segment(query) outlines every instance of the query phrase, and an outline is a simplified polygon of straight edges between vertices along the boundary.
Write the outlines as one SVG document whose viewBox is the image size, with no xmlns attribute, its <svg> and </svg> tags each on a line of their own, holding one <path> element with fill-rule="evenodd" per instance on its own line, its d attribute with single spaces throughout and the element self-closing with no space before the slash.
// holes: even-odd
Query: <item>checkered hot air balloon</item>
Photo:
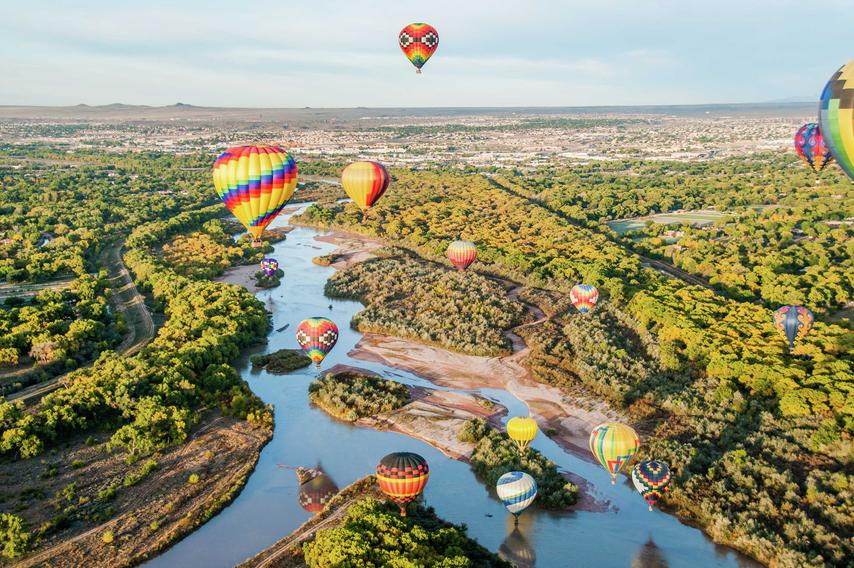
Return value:
<svg viewBox="0 0 854 568">
<path fill-rule="evenodd" d="M 810 168 L 815 173 L 822 171 L 832 160 L 832 156 L 829 150 L 825 144 L 820 130 L 818 124 L 814 123 L 809 123 L 804 125 L 797 131 L 794 142 L 796 151 L 798 155 Z"/>
<path fill-rule="evenodd" d="M 578 311 L 583 314 L 589 313 L 595 306 L 599 298 L 599 293 L 597 288 L 591 285 L 585 284 L 576 284 L 570 291 L 570 297 L 571 301 Z"/>
<path fill-rule="evenodd" d="M 775 327 L 788 341 L 789 349 L 793 351 L 795 340 L 801 340 L 808 333 L 812 326 L 814 321 L 814 317 L 810 310 L 802 306 L 788 305 L 781 307 L 774 312 L 773 323 Z"/>
<path fill-rule="evenodd" d="M 297 184 L 297 163 L 284 149 L 274 146 L 243 146 L 228 149 L 217 158 L 213 167 L 213 179 L 217 193 L 230 211 L 247 229 L 254 239 L 255 244 L 260 244 L 260 238 L 264 230 L 280 212 L 293 194 Z"/>
<path fill-rule="evenodd" d="M 531 505 L 535 499 L 537 494 L 537 484 L 533 477 L 526 473 L 517 471 L 512 471 L 502 475 L 498 480 L 496 486 L 496 492 L 507 510 L 516 517 L 516 522 L 518 525 L 518 515 Z"/>
<path fill-rule="evenodd" d="M 645 499 L 649 506 L 649 510 L 652 511 L 657 502 L 670 484 L 672 479 L 671 473 L 668 466 L 663 462 L 655 460 L 641 461 L 632 469 L 632 479 L 636 489 Z"/>
<path fill-rule="evenodd" d="M 406 507 L 422 493 L 429 479 L 429 468 L 425 459 L 420 455 L 409 452 L 395 452 L 387 455 L 381 460 L 376 469 L 377 480 L 381 490 L 399 506 L 401 516 L 406 516 Z"/>
<path fill-rule="evenodd" d="M 345 191 L 355 204 L 359 206 L 363 214 L 381 198 L 388 188 L 390 183 L 390 177 L 385 167 L 374 161 L 361 161 L 349 164 L 341 174 L 341 183 Z"/>
<path fill-rule="evenodd" d="M 318 369 L 325 356 L 332 350 L 336 343 L 339 335 L 339 330 L 335 323 L 327 318 L 321 317 L 314 317 L 302 321 L 297 328 L 296 333 L 296 340 L 305 353 L 315 364 Z"/>
<path fill-rule="evenodd" d="M 298 501 L 301 507 L 308 512 L 312 513 L 316 513 L 322 510 L 331 499 L 338 493 L 339 489 L 330 476 L 321 471 L 319 474 L 300 485 L 298 495 Z"/>
<path fill-rule="evenodd" d="M 824 88 L 819 105 L 819 126 L 824 141 L 833 157 L 847 175 L 854 181 L 854 59 L 840 68 L 830 79 Z"/>
<path fill-rule="evenodd" d="M 639 438 L 634 429 L 624 424 L 613 422 L 599 425 L 592 430 L 589 440 L 589 448 L 599 463 L 611 474 L 612 484 L 616 484 L 617 474 L 627 471 L 640 445 Z"/>
<path fill-rule="evenodd" d="M 405 55 L 416 68 L 416 71 L 419 75 L 423 66 L 435 52 L 439 44 L 439 35 L 436 29 L 425 23 L 412 23 L 402 29 L 399 35 L 399 44 L 401 49 Z"/>
<path fill-rule="evenodd" d="M 271 277 L 276 274 L 278 269 L 279 265 L 276 259 L 270 258 L 265 258 L 261 261 L 260 266 L 266 277 Z"/>
<path fill-rule="evenodd" d="M 451 243 L 448 247 L 447 252 L 447 256 L 451 263 L 461 272 L 465 271 L 477 258 L 477 251 L 476 247 L 473 243 L 466 241 L 458 240 Z"/>
</svg>

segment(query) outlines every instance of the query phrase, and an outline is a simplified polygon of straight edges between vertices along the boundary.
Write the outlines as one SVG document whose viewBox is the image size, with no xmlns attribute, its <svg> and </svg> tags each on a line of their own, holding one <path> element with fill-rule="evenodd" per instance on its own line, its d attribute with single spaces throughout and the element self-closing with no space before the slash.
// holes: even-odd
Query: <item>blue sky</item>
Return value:
<svg viewBox="0 0 854 568">
<path fill-rule="evenodd" d="M 55 1 L 10 2 L 0 8 L 0 104 L 106 104 L 114 102 L 159 105 L 181 102 L 210 106 L 325 107 L 382 106 L 550 106 L 753 102 L 818 95 L 829 75 L 854 56 L 854 3 L 850 0 L 553 0 L 438 0 L 417 2 L 402 0 L 201 1 L 187 0 L 132 2 L 99 0 Z M 418 77 L 397 46 L 398 30 L 411 21 L 428 21 L 440 31 L 440 48 Z"/>
</svg>

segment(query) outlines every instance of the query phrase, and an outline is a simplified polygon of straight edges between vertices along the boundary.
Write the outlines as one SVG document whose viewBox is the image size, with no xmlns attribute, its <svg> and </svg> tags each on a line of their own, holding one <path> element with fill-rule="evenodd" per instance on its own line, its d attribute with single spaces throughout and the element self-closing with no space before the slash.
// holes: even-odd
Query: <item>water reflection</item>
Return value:
<svg viewBox="0 0 854 568">
<path fill-rule="evenodd" d="M 513 516 L 508 516 L 507 529 L 509 532 L 500 546 L 498 552 L 500 557 L 511 563 L 518 568 L 533 568 L 536 563 L 536 552 L 525 534 L 531 529 L 532 521 L 527 517 L 522 517 L 517 525 L 512 520 Z"/>
<path fill-rule="evenodd" d="M 313 514 L 320 512 L 332 498 L 338 493 L 339 489 L 333 479 L 327 474 L 323 470 L 320 466 L 313 468 L 306 468 L 300 467 L 296 469 L 296 473 L 300 482 L 298 494 L 298 502 L 303 509 Z"/>
<path fill-rule="evenodd" d="M 632 561 L 631 568 L 668 568 L 668 563 L 664 555 L 650 536 L 646 543 L 640 549 Z"/>
</svg>

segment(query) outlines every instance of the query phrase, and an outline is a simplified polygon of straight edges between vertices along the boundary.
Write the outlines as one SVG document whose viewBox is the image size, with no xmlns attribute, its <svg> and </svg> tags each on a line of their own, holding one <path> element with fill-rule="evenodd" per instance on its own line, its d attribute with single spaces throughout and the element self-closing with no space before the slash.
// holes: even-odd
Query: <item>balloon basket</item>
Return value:
<svg viewBox="0 0 854 568">
<path fill-rule="evenodd" d="M 251 244 L 252 247 L 255 248 L 259 248 L 263 246 L 263 241 L 260 239 L 254 239 Z"/>
<path fill-rule="evenodd" d="M 648 507 L 649 512 L 652 512 L 653 511 L 653 507 L 654 506 L 650 505 Z"/>
<path fill-rule="evenodd" d="M 422 74 L 422 73 L 421 69 L 416 69 L 416 74 Z"/>
</svg>

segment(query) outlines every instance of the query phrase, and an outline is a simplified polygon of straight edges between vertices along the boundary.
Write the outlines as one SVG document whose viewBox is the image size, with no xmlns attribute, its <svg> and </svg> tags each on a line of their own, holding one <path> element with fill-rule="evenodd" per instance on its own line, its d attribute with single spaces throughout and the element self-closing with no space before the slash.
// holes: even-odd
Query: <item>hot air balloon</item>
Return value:
<svg viewBox="0 0 854 568">
<path fill-rule="evenodd" d="M 261 233 L 279 213 L 293 194 L 297 184 L 297 165 L 293 158 L 282 148 L 271 146 L 242 146 L 228 149 L 217 158 L 213 167 L 213 179 L 217 193 L 230 211 L 247 229 L 254 239 L 254 244 L 259 246 Z"/>
<path fill-rule="evenodd" d="M 368 161 L 350 163 L 341 174 L 341 184 L 348 195 L 360 208 L 363 212 L 363 217 L 367 210 L 376 203 L 389 187 L 390 177 L 384 166 L 376 162 Z"/>
<path fill-rule="evenodd" d="M 641 461 L 632 469 L 632 478 L 636 489 L 645 499 L 649 506 L 649 510 L 652 511 L 653 507 L 670 484 L 672 477 L 668 466 L 663 462 L 656 460 L 650 460 L 648 461 Z"/>
<path fill-rule="evenodd" d="M 854 181 L 854 59 L 840 68 L 829 80 L 822 93 L 819 106 L 819 127 L 825 143 L 829 149 L 833 157 L 848 176 Z"/>
<path fill-rule="evenodd" d="M 814 123 L 809 123 L 802 126 L 797 132 L 795 138 L 795 148 L 798 155 L 812 170 L 815 174 L 821 171 L 833 160 L 829 150 L 825 144 L 820 130 L 818 124 Z"/>
<path fill-rule="evenodd" d="M 594 307 L 598 301 L 599 297 L 599 293 L 597 288 L 591 285 L 585 284 L 576 284 L 570 291 L 570 298 L 573 304 L 580 313 L 585 314 L 590 312 Z"/>
<path fill-rule="evenodd" d="M 793 351 L 795 339 L 800 340 L 808 333 L 812 326 L 814 321 L 814 316 L 807 308 L 800 306 L 788 305 L 781 307 L 774 312 L 773 323 L 775 327 L 789 342 L 789 349 Z"/>
<path fill-rule="evenodd" d="M 331 499 L 338 493 L 339 489 L 331 477 L 321 470 L 317 475 L 300 485 L 298 495 L 298 502 L 303 509 L 311 513 L 316 513 L 322 510 Z"/>
<path fill-rule="evenodd" d="M 276 274 L 278 269 L 279 265 L 276 259 L 270 258 L 264 258 L 260 264 L 262 270 L 267 277 L 271 277 Z"/>
<path fill-rule="evenodd" d="M 507 510 L 515 516 L 518 524 L 518 515 L 528 507 L 534 500 L 537 494 L 537 484 L 533 477 L 526 473 L 516 471 L 512 471 L 502 475 L 498 480 L 496 486 L 496 490 L 499 498 L 502 502 Z"/>
<path fill-rule="evenodd" d="M 423 66 L 438 48 L 439 40 L 439 36 L 437 30 L 428 24 L 424 23 L 412 23 L 402 29 L 399 35 L 399 44 L 401 49 L 409 60 L 416 68 L 416 73 L 420 74 Z"/>
<path fill-rule="evenodd" d="M 590 450 L 599 462 L 612 475 L 612 484 L 616 484 L 616 475 L 627 470 L 640 445 L 639 438 L 635 430 L 624 424 L 614 422 L 599 425 L 592 430 L 589 440 Z"/>
<path fill-rule="evenodd" d="M 538 426 L 535 420 L 529 417 L 513 417 L 507 422 L 506 429 L 508 436 L 515 442 L 521 453 L 525 452 L 530 443 L 538 433 Z"/>
<path fill-rule="evenodd" d="M 395 452 L 387 455 L 381 460 L 376 469 L 377 480 L 381 490 L 399 506 L 401 516 L 406 516 L 406 506 L 417 498 L 423 491 L 429 479 L 429 468 L 425 459 L 418 454 L 407 452 Z"/>
<path fill-rule="evenodd" d="M 335 323 L 327 318 L 321 317 L 314 317 L 302 321 L 297 328 L 296 333 L 296 338 L 298 343 L 303 350 L 315 364 L 318 369 L 322 361 L 335 345 L 339 335 L 339 330 Z"/>
<path fill-rule="evenodd" d="M 461 272 L 465 271 L 476 259 L 477 255 L 477 251 L 476 247 L 472 242 L 458 240 L 451 243 L 448 247 L 447 252 L 447 256 L 451 263 Z"/>
</svg>

